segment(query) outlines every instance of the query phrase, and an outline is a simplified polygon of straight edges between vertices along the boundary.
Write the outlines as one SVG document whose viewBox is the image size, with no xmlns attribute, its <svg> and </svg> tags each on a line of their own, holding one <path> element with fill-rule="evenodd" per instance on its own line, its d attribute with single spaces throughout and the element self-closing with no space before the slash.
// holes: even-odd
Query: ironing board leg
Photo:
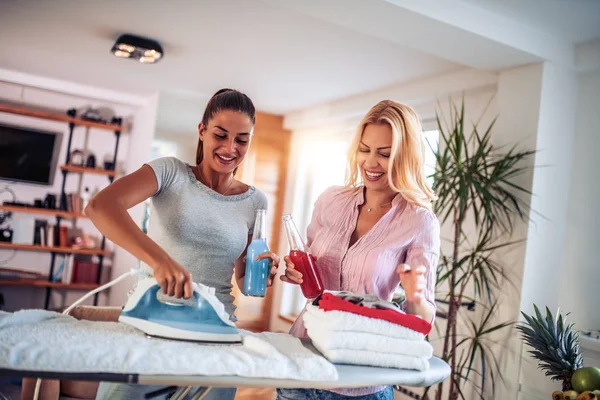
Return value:
<svg viewBox="0 0 600 400">
<path fill-rule="evenodd" d="M 210 387 L 201 387 L 197 389 L 195 393 L 193 393 L 190 399 L 191 400 L 201 400 L 209 393 L 212 388 Z"/>
<path fill-rule="evenodd" d="M 192 386 L 187 386 L 189 387 L 181 387 L 168 399 L 171 400 L 183 400 L 187 394 L 192 388 Z"/>
<path fill-rule="evenodd" d="M 180 387 L 168 400 L 185 400 L 183 399 L 192 400 L 202 400 L 209 392 L 213 388 L 209 387 L 201 387 L 195 388 L 191 386 L 186 387 Z M 195 391 L 190 393 L 191 389 L 195 389 Z"/>
</svg>

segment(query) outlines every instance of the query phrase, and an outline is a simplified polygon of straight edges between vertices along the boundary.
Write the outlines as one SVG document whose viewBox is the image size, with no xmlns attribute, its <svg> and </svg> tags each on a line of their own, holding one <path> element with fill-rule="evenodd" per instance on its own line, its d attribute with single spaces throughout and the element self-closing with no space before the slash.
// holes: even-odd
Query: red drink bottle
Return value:
<svg viewBox="0 0 600 400">
<path fill-rule="evenodd" d="M 290 248 L 289 256 L 296 269 L 302 274 L 302 283 L 300 286 L 304 296 L 309 299 L 317 296 L 323 292 L 323 284 L 316 268 L 315 258 L 310 252 L 309 248 L 301 237 L 291 215 L 287 214 L 283 216 L 283 220 Z"/>
</svg>

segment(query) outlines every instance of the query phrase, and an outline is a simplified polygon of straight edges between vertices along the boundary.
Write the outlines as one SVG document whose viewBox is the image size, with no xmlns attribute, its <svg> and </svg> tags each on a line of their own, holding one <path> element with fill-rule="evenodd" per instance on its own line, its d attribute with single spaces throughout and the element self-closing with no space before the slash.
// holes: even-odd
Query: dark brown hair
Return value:
<svg viewBox="0 0 600 400">
<path fill-rule="evenodd" d="M 245 114 L 250 117 L 253 125 L 255 124 L 255 108 L 250 98 L 245 94 L 233 89 L 224 88 L 216 92 L 209 101 L 204 112 L 202 120 L 203 125 L 207 127 L 209 120 L 213 118 L 218 112 L 229 110 L 239 112 Z M 203 158 L 203 142 L 199 139 L 196 154 L 196 165 L 200 164 Z"/>
</svg>

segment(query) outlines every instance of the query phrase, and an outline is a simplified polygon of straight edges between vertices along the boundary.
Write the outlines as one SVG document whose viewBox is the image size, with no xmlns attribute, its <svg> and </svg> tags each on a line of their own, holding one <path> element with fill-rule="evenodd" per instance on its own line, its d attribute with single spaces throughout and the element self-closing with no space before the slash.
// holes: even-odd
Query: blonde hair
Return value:
<svg viewBox="0 0 600 400">
<path fill-rule="evenodd" d="M 363 183 L 358 169 L 357 156 L 359 144 L 366 126 L 370 124 L 386 124 L 390 126 L 392 131 L 392 145 L 387 177 L 389 186 L 396 192 L 401 194 L 408 202 L 428 209 L 432 209 L 431 202 L 437 198 L 428 184 L 424 175 L 424 163 L 425 141 L 420 120 L 416 112 L 411 107 L 392 100 L 383 100 L 370 109 L 360 122 L 350 146 L 348 153 L 348 160 L 350 172 L 347 183 L 347 187 L 356 187 Z"/>
</svg>

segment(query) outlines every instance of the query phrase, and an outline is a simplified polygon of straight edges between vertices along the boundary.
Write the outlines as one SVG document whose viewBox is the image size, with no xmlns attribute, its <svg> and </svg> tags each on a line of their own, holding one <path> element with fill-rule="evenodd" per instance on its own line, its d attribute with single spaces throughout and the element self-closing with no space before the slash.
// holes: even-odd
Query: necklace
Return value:
<svg viewBox="0 0 600 400">
<path fill-rule="evenodd" d="M 388 203 L 381 204 L 381 205 L 375 207 L 382 208 L 387 207 L 387 206 L 392 204 L 392 202 L 388 202 Z M 367 205 L 367 212 L 371 213 L 370 212 L 372 211 L 373 207 L 368 207 Z"/>
<path fill-rule="evenodd" d="M 198 167 L 198 171 L 201 178 L 202 183 L 206 184 L 204 185 L 206 186 L 218 193 L 215 189 L 211 188 L 208 184 L 208 182 L 204 177 L 201 169 L 200 166 L 196 166 Z M 231 188 L 233 181 L 233 177 L 232 175 L 229 181 L 229 185 L 228 185 L 226 190 L 222 194 L 224 197 L 228 193 L 230 188 Z"/>
</svg>

